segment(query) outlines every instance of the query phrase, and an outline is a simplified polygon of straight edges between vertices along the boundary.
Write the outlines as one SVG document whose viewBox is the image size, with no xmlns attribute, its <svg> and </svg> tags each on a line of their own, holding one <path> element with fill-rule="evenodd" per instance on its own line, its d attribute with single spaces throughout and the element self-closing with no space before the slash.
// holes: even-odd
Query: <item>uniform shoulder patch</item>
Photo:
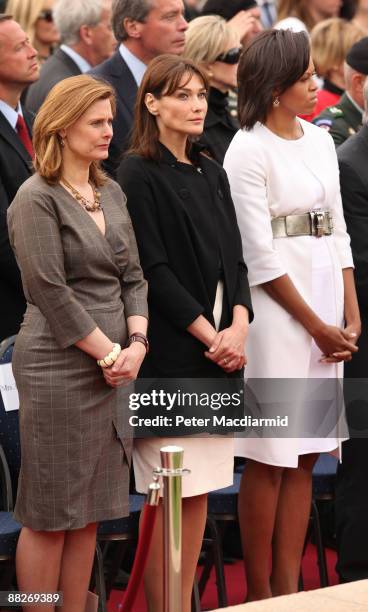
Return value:
<svg viewBox="0 0 368 612">
<path fill-rule="evenodd" d="M 333 123 L 333 120 L 328 118 L 320 118 L 314 120 L 314 124 L 319 127 L 328 130 L 326 131 L 330 131 L 331 128 Z"/>
<path fill-rule="evenodd" d="M 340 117 L 344 115 L 344 113 L 340 108 L 332 106 L 328 108 L 329 112 L 336 118 L 336 117 Z"/>
</svg>

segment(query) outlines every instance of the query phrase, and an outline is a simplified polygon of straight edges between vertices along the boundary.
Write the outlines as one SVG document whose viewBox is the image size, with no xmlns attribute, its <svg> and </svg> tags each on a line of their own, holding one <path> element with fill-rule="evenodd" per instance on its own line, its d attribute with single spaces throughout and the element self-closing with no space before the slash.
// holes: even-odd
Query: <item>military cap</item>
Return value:
<svg viewBox="0 0 368 612">
<path fill-rule="evenodd" d="M 363 38 L 353 45 L 349 51 L 346 57 L 346 63 L 352 68 L 361 74 L 368 75 L 368 36 Z"/>
<path fill-rule="evenodd" d="M 201 15 L 210 15 L 214 14 L 219 15 L 225 19 L 228 20 L 232 19 L 236 14 L 243 10 L 248 10 L 257 6 L 256 0 L 207 0 L 201 12 Z"/>
</svg>

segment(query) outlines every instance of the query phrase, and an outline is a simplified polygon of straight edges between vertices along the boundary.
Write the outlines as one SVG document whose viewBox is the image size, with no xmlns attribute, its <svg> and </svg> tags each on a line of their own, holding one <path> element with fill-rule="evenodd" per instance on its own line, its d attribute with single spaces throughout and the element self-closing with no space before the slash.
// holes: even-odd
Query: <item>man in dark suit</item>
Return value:
<svg viewBox="0 0 368 612">
<path fill-rule="evenodd" d="M 113 125 L 114 129 L 114 134 L 109 151 L 109 157 L 104 165 L 109 174 L 114 177 L 124 151 L 127 147 L 134 116 L 134 106 L 138 87 L 143 77 L 147 65 L 155 57 L 164 53 L 169 53 L 180 55 L 184 49 L 187 24 L 184 17 L 184 6 L 182 0 L 136 0 L 135 4 L 128 0 L 116 0 L 114 4 L 112 22 L 114 32 L 116 38 L 120 44 L 119 48 L 111 58 L 91 71 L 91 74 L 107 81 L 114 87 L 117 95 L 117 110 Z"/>
<path fill-rule="evenodd" d="M 346 406 L 350 435 L 350 439 L 343 444 L 342 462 L 338 468 L 336 492 L 336 525 L 338 558 L 337 569 L 341 582 L 349 582 L 368 578 L 368 428 L 368 171 L 368 123 L 365 122 L 358 133 L 352 136 L 338 148 L 341 188 L 345 219 L 350 236 L 355 266 L 355 278 L 362 322 L 362 334 L 358 342 L 359 350 L 350 363 L 345 363 L 345 386 Z M 366 113 L 368 109 L 368 79 L 363 90 Z"/>
<path fill-rule="evenodd" d="M 60 34 L 61 45 L 49 59 L 43 64 L 39 81 L 29 88 L 26 99 L 26 105 L 29 110 L 36 113 L 42 104 L 48 93 L 56 83 L 66 78 L 86 72 L 111 56 L 116 47 L 116 41 L 113 34 L 111 24 L 112 0 L 57 0 L 53 10 L 53 16 L 55 24 Z"/>
<path fill-rule="evenodd" d="M 17 22 L 7 15 L 0 14 L 0 297 L 0 340 L 17 333 L 25 310 L 25 302 L 19 270 L 9 243 L 6 219 L 7 210 L 21 184 L 32 174 L 32 167 L 31 116 L 21 109 L 20 100 L 21 92 L 31 83 L 37 80 L 39 74 L 36 51 L 31 45 L 26 35 Z"/>
</svg>

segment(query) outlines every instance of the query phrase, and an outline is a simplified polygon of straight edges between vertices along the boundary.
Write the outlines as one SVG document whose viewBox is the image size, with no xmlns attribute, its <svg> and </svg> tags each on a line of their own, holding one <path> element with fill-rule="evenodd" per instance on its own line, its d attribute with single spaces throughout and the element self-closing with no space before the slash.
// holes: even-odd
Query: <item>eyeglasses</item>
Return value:
<svg viewBox="0 0 368 612">
<path fill-rule="evenodd" d="M 222 54 L 217 57 L 215 61 L 219 61 L 224 63 L 233 65 L 238 63 L 241 55 L 242 49 L 241 47 L 237 47 L 231 49 L 225 53 Z"/>
<path fill-rule="evenodd" d="M 50 23 L 53 22 L 53 13 L 51 9 L 45 9 L 40 12 L 38 16 L 38 19 L 42 19 Z"/>
</svg>

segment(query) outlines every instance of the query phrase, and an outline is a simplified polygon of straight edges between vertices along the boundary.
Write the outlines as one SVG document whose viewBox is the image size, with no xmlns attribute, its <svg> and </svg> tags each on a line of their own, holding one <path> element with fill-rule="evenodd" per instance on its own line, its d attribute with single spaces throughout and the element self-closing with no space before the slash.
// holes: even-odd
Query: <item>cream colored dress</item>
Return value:
<svg viewBox="0 0 368 612">
<path fill-rule="evenodd" d="M 134 439 L 133 460 L 136 490 L 141 493 L 146 493 L 149 485 L 152 480 L 152 472 L 154 468 L 160 466 L 160 448 L 169 445 L 176 445 L 184 448 L 184 456 L 183 467 L 190 469 L 190 474 L 182 477 L 182 497 L 189 497 L 198 495 L 229 486 L 233 483 L 234 453 L 234 439 L 232 435 L 226 436 L 206 436 L 200 434 L 196 436 Z M 219 282 L 217 289 L 213 313 L 217 330 L 221 319 L 223 295 L 223 283 Z"/>
</svg>

